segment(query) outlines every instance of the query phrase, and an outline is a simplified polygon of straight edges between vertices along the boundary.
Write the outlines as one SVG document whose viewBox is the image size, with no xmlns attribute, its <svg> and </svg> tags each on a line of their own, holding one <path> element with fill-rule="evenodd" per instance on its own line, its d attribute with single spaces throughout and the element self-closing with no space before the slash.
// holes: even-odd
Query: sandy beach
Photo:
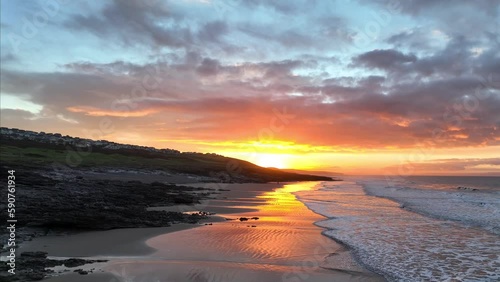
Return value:
<svg viewBox="0 0 500 282">
<path fill-rule="evenodd" d="M 164 228 L 144 228 L 89 232 L 66 236 L 51 236 L 38 238 L 24 245 L 20 251 L 46 250 L 51 257 L 76 257 L 108 259 L 108 263 L 96 265 L 87 265 L 84 269 L 97 268 L 95 272 L 88 275 L 80 275 L 72 272 L 49 278 L 43 281 L 225 281 L 384 281 L 382 278 L 361 268 L 343 246 L 321 235 L 322 229 L 312 224 L 323 218 L 312 212 L 294 197 L 293 192 L 311 189 L 319 183 L 311 182 L 290 184 L 235 184 L 225 185 L 224 190 L 216 199 L 208 200 L 197 206 L 158 207 L 154 209 L 193 211 L 200 210 L 217 213 L 211 222 L 203 222 L 199 225 L 179 224 Z M 206 188 L 215 184 L 203 184 Z"/>
</svg>

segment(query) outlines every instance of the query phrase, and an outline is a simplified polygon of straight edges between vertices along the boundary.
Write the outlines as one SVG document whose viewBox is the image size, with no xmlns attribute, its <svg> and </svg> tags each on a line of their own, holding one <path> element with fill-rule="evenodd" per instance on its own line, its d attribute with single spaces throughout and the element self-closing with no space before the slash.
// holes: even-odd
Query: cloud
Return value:
<svg viewBox="0 0 500 282">
<path fill-rule="evenodd" d="M 435 46 L 440 44 L 446 37 L 437 38 L 432 32 L 429 32 L 429 28 L 418 27 L 406 30 L 405 30 L 392 35 L 388 37 L 385 41 L 390 44 L 397 48 L 409 48 L 410 50 L 423 51 L 430 51 Z"/>
<path fill-rule="evenodd" d="M 263 128 L 269 128 L 275 111 L 285 110 L 298 117 L 272 138 L 322 146 L 340 146 L 362 148 L 412 147 L 422 143 L 438 147 L 480 146 L 498 144 L 500 140 L 498 131 L 500 100 L 499 95 L 485 94 L 495 89 L 484 86 L 472 70 L 465 74 L 453 70 L 447 64 L 456 56 L 466 56 L 461 60 L 467 64 L 475 63 L 477 69 L 494 68 L 495 54 L 489 51 L 475 57 L 465 50 L 471 45 L 460 46 L 458 40 L 429 56 L 421 58 L 392 49 L 369 51 L 354 58 L 353 63 L 359 66 L 381 69 L 404 78 L 399 80 L 392 75 L 332 76 L 323 79 L 299 70 L 315 69 L 320 65 L 338 61 L 331 58 L 303 55 L 295 59 L 271 61 L 228 63 L 190 51 L 166 60 L 143 64 L 119 61 L 109 63 L 75 62 L 64 64 L 61 72 L 41 73 L 6 70 L 2 71 L 2 91 L 20 95 L 54 113 L 88 126 L 105 117 L 112 118 L 121 128 L 164 122 L 171 138 L 184 138 L 217 141 L 245 139 L 256 139 Z M 423 76 L 426 72 L 440 74 L 435 76 Z M 425 63 L 433 67 L 432 72 L 426 70 Z M 458 50 L 451 50 L 454 45 Z"/>
<path fill-rule="evenodd" d="M 375 50 L 362 54 L 355 58 L 352 63 L 362 65 L 369 68 L 376 68 L 386 70 L 393 70 L 401 68 L 402 65 L 410 63 L 413 63 L 417 61 L 417 57 L 412 54 L 404 54 L 396 50 Z"/>
<path fill-rule="evenodd" d="M 259 7 L 269 8 L 281 13 L 286 14 L 292 14 L 301 13 L 303 6 L 310 6 L 315 4 L 316 0 L 305 0 L 283 1 L 277 1 L 255 0 L 239 0 L 240 4 L 246 6 L 251 9 L 255 9 Z"/>
<path fill-rule="evenodd" d="M 6 53 L 8 54 L 2 54 L 0 58 L 0 61 L 5 64 L 6 63 L 11 63 L 17 61 L 18 59 L 15 55 L 11 53 Z"/>
<path fill-rule="evenodd" d="M 446 34 L 459 35 L 463 35 L 471 37 L 476 37 L 478 32 L 491 31 L 498 33 L 498 24 L 500 9 L 497 0 L 480 0 L 476 1 L 460 0 L 418 0 L 396 1 L 374 0 L 358 0 L 359 2 L 368 6 L 377 6 L 383 9 L 388 9 L 390 6 L 395 11 L 402 15 L 407 15 L 418 21 L 430 24 L 435 29 L 443 30 Z"/>
<path fill-rule="evenodd" d="M 28 111 L 16 109 L 2 109 L 1 113 L 2 115 L 2 120 L 7 119 L 17 120 L 15 119 L 25 120 L 30 119 L 35 117 L 35 114 L 32 113 Z"/>
<path fill-rule="evenodd" d="M 197 68 L 197 71 L 200 75 L 205 76 L 209 76 L 214 75 L 218 73 L 220 67 L 220 63 L 216 60 L 208 58 L 205 58 Z"/>
<path fill-rule="evenodd" d="M 85 115 L 101 117 L 103 116 L 122 117 L 141 117 L 149 115 L 158 111 L 153 110 L 146 110 L 142 111 L 132 110 L 104 110 L 99 108 L 93 107 L 85 107 L 74 106 L 66 108 L 69 112 L 78 113 L 84 113 Z"/>
<path fill-rule="evenodd" d="M 241 23 L 236 26 L 237 30 L 253 38 L 252 43 L 257 49 L 259 45 L 264 45 L 272 48 L 269 52 L 282 51 L 284 47 L 289 50 L 312 51 L 320 51 L 333 50 L 342 51 L 348 44 L 352 43 L 353 35 L 346 26 L 346 22 L 342 19 L 338 17 L 323 17 L 319 19 L 312 18 L 313 24 L 308 26 L 299 24 L 284 26 L 276 24 L 271 25 L 258 22 L 245 22 Z M 293 21 L 293 16 L 288 20 Z"/>
<path fill-rule="evenodd" d="M 16 119 L 42 127 L 41 121 L 49 121 L 69 131 L 94 128 L 104 119 L 110 119 L 118 132 L 136 131 L 150 139 L 161 134 L 176 140 L 196 140 L 200 142 L 245 141 L 258 139 L 261 131 L 273 127 L 277 111 L 291 113 L 295 118 L 272 134 L 274 139 L 317 146 L 365 149 L 410 148 L 421 144 L 443 148 L 493 146 L 499 144 L 500 74 L 500 49 L 496 43 L 498 36 L 491 23 L 495 13 L 486 11 L 492 1 L 459 1 L 447 9 L 441 9 L 448 1 L 402 1 L 399 15 L 392 18 L 394 25 L 388 25 L 381 32 L 379 39 L 361 47 L 352 45 L 354 33 L 348 28 L 366 20 L 360 16 L 372 12 L 354 1 L 348 4 L 318 1 L 235 1 L 226 7 L 231 13 L 214 12 L 217 1 L 158 1 L 151 5 L 144 1 L 116 1 L 100 4 L 85 4 L 89 10 L 65 12 L 28 44 L 41 53 L 21 54 L 8 67 L 2 66 L 2 93 L 19 96 L 43 108 L 43 115 L 26 116 L 24 112 L 2 111 L 3 117 L 11 124 L 22 126 Z M 59 32 L 76 39 L 91 33 L 91 40 L 55 50 L 43 62 L 31 67 L 51 49 L 42 44 L 48 40 L 59 46 Z M 475 33 L 448 19 L 467 8 L 466 19 L 481 16 L 478 20 L 471 20 Z M 483 28 L 476 27 L 482 20 L 491 22 Z M 366 4 L 377 12 L 380 5 Z"/>
<path fill-rule="evenodd" d="M 89 15 L 75 14 L 63 24 L 67 27 L 76 31 L 85 30 L 101 38 L 114 38 L 119 40 L 126 45 L 134 45 L 140 42 L 145 42 L 159 46 L 167 46 L 176 48 L 181 47 L 185 47 L 193 44 L 193 32 L 187 27 L 183 27 L 180 22 L 182 16 L 174 13 L 159 1 L 154 3 L 154 5 L 147 5 L 145 1 L 138 0 L 128 1 L 124 1 L 114 0 L 105 6 L 102 10 Z"/>
<path fill-rule="evenodd" d="M 485 77 L 494 73 L 500 73 L 500 56 L 495 45 L 489 45 L 460 36 L 457 36 L 450 39 L 446 45 L 441 49 L 434 50 L 434 52 L 419 56 L 411 53 L 404 53 L 395 49 L 374 50 L 363 53 L 353 58 L 350 66 L 382 70 L 387 72 L 398 79 L 406 78 L 415 79 L 415 74 L 421 78 L 428 78 L 445 79 L 460 76 L 474 76 Z"/>
<path fill-rule="evenodd" d="M 74 132 L 76 122 L 72 119 L 60 114 L 55 114 L 48 111 L 42 111 L 41 113 L 35 114 L 27 111 L 16 109 L 2 109 L 0 114 L 3 126 L 8 123 L 8 127 L 19 128 L 36 131 L 59 132 L 71 132 L 75 133 L 75 136 L 82 136 L 81 132 Z"/>
<path fill-rule="evenodd" d="M 198 35 L 200 39 L 207 42 L 211 41 L 216 42 L 220 42 L 221 37 L 228 32 L 228 26 L 226 22 L 220 20 L 216 20 L 216 21 L 209 22 L 204 25 L 199 32 L 199 35 Z"/>
<path fill-rule="evenodd" d="M 488 15 L 495 16 L 498 12 L 498 2 L 494 0 L 482 0 L 476 1 L 458 0 L 410 0 L 398 2 L 401 6 L 401 10 L 409 14 L 416 15 L 422 14 L 431 9 L 441 9 L 445 10 L 453 6 L 471 7 L 481 11 Z"/>
</svg>

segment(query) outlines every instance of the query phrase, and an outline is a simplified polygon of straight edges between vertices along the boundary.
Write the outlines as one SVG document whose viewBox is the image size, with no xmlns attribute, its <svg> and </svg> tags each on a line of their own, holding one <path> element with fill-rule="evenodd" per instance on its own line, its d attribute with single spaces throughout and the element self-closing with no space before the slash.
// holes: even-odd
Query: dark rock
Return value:
<svg viewBox="0 0 500 282">
<path fill-rule="evenodd" d="M 37 251 L 35 252 L 24 252 L 20 254 L 20 257 L 29 258 L 42 258 L 40 259 L 46 258 L 48 253 L 47 252 Z"/>
<path fill-rule="evenodd" d="M 184 204 L 189 205 L 197 203 L 207 195 L 195 194 L 194 188 L 163 184 L 158 182 L 153 185 L 137 181 L 128 182 L 116 180 L 105 181 L 101 180 L 83 179 L 77 182 L 71 182 L 52 179 L 27 169 L 20 169 L 20 183 L 24 188 L 17 191 L 19 210 L 15 211 L 24 216 L 19 219 L 20 226 L 36 227 L 47 230 L 105 230 L 119 228 L 148 227 L 158 227 L 169 226 L 171 222 L 183 222 L 194 223 L 209 214 L 185 215 L 179 212 L 147 211 L 145 207 L 158 206 L 166 206 L 178 204 Z M 0 234 L 0 240 L 4 239 L 5 234 Z M 0 220 L 5 216 L 0 215 Z"/>
<path fill-rule="evenodd" d="M 86 275 L 90 272 L 83 270 L 81 270 L 77 272 L 81 275 Z"/>
<path fill-rule="evenodd" d="M 158 183 L 154 185 L 141 182 L 128 182 L 116 180 L 95 180 L 82 178 L 77 181 L 70 181 L 72 172 L 67 172 L 67 178 L 61 179 L 46 177 L 45 173 L 18 165 L 19 171 L 16 175 L 20 180 L 15 183 L 23 188 L 16 191 L 16 205 L 16 212 L 23 215 L 18 220 L 20 228 L 15 229 L 20 243 L 38 236 L 74 233 L 86 230 L 105 230 L 117 228 L 152 227 L 168 226 L 175 222 L 195 223 L 206 216 L 206 214 L 187 215 L 179 212 L 149 211 L 145 207 L 172 205 L 178 202 L 189 204 L 194 204 L 204 197 L 201 193 L 196 194 L 192 188 Z M 68 267 L 76 267 L 89 263 L 103 262 L 105 261 L 87 260 L 74 258 L 65 260 L 53 260 L 47 259 L 47 252 L 23 252 L 16 261 L 16 276 L 3 275 L 8 271 L 3 271 L 5 264 L 0 265 L 0 281 L 38 281 L 44 279 L 52 270 L 45 269 L 60 265 Z M 0 236 L 0 241 L 6 241 L 6 232 L 2 232 Z M 0 171 L 1 177 L 6 178 L 6 168 Z M 6 222 L 5 213 L 0 218 L 0 222 Z M 73 174 L 73 180 L 77 177 Z"/>
<path fill-rule="evenodd" d="M 75 267 L 83 265 L 87 263 L 87 261 L 83 259 L 78 259 L 72 258 L 64 261 L 64 266 L 72 268 L 73 267 Z"/>
<path fill-rule="evenodd" d="M 249 219 L 245 217 L 240 217 L 239 220 L 242 221 L 248 221 Z"/>
<path fill-rule="evenodd" d="M 459 186 L 458 188 L 457 186 L 457 190 L 461 190 L 472 191 L 476 191 L 479 189 L 468 187 Z"/>
<path fill-rule="evenodd" d="M 80 266 L 85 264 L 101 262 L 106 262 L 106 260 L 87 260 L 74 258 L 63 260 L 57 260 L 47 259 L 47 252 L 23 252 L 16 261 L 16 273 L 14 276 L 10 275 L 3 275 L 7 273 L 6 264 L 0 264 L 0 281 L 38 281 L 44 279 L 49 273 L 53 273 L 53 270 L 47 269 L 53 267 L 63 265 L 67 267 L 73 267 Z M 77 272 L 84 275 L 89 272 L 78 269 Z"/>
</svg>

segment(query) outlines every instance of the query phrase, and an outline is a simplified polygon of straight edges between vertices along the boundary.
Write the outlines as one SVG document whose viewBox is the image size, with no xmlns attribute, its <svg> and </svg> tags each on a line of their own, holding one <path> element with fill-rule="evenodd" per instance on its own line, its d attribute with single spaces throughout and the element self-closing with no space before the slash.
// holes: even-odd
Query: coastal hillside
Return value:
<svg viewBox="0 0 500 282">
<path fill-rule="evenodd" d="M 191 178 L 206 182 L 273 182 L 296 181 L 323 181 L 334 180 L 329 177 L 296 173 L 272 168 L 261 167 L 246 161 L 209 153 L 183 152 L 171 149 L 158 149 L 151 147 L 123 144 L 102 140 L 93 140 L 61 135 L 57 133 L 36 132 L 2 127 L 0 131 L 0 159 L 3 165 L 25 166 L 34 169 L 39 168 L 45 170 L 51 167 L 55 169 L 63 169 L 67 171 L 85 171 L 100 172 L 117 171 L 134 172 L 190 176 Z"/>
</svg>

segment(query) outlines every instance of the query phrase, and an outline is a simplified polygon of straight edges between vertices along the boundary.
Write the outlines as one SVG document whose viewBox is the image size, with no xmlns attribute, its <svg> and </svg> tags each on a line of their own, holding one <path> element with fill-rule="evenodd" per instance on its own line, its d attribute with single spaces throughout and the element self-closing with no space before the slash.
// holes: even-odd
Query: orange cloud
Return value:
<svg viewBox="0 0 500 282">
<path fill-rule="evenodd" d="M 146 110 L 132 111 L 114 111 L 99 109 L 99 108 L 80 106 L 76 106 L 74 107 L 68 107 L 67 110 L 71 112 L 78 113 L 83 113 L 86 115 L 100 117 L 100 116 L 121 117 L 143 117 L 151 114 L 157 112 L 157 110 L 150 109 Z"/>
</svg>

